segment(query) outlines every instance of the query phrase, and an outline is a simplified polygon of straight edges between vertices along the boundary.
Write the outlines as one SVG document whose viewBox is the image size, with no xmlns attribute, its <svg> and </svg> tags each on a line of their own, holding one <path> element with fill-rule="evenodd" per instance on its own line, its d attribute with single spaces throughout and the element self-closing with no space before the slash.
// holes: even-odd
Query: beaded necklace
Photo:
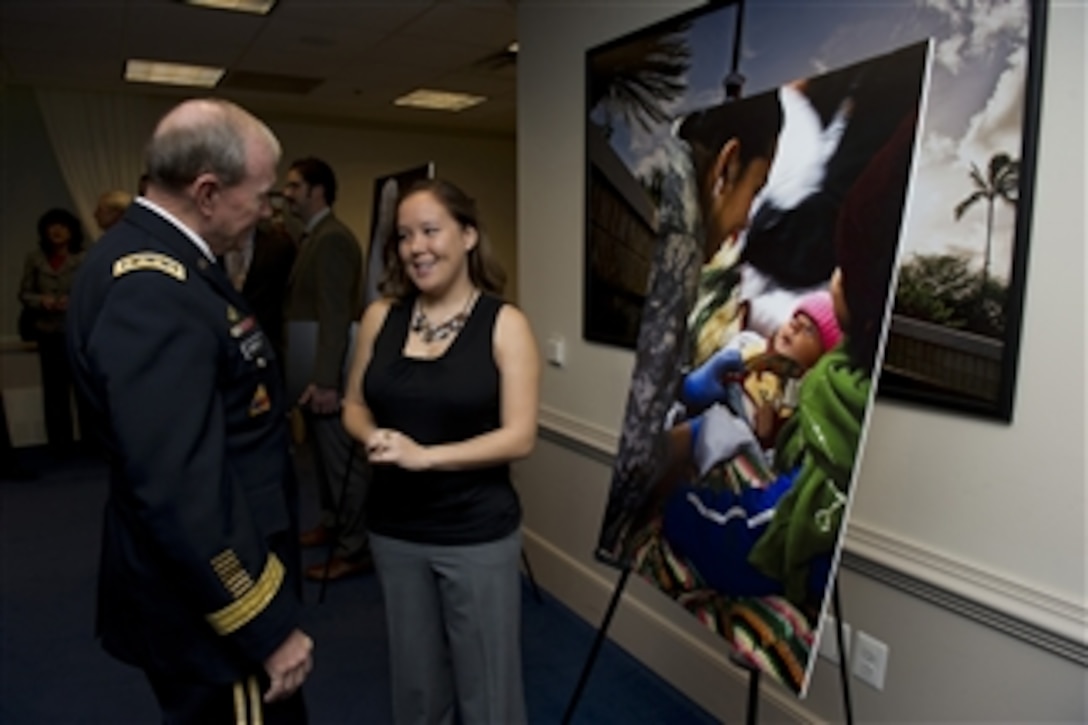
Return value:
<svg viewBox="0 0 1088 725">
<path fill-rule="evenodd" d="M 474 291 L 461 311 L 446 321 L 436 325 L 432 324 L 422 309 L 418 297 L 415 302 L 410 331 L 417 333 L 425 343 L 440 341 L 455 335 L 463 328 L 473 304 L 479 295 L 479 291 Z"/>
</svg>

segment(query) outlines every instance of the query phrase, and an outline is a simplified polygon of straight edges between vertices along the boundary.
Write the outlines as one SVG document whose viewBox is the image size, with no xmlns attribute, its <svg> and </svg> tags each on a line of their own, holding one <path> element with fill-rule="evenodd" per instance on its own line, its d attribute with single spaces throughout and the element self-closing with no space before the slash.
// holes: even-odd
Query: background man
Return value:
<svg viewBox="0 0 1088 725">
<path fill-rule="evenodd" d="M 248 721 L 301 722 L 306 716 L 299 688 L 312 666 L 312 641 L 300 630 L 296 501 L 285 422 L 286 400 L 274 357 L 244 298 L 232 286 L 214 258 L 250 235 L 259 218 L 268 214 L 267 194 L 275 181 L 280 144 L 264 124 L 234 104 L 216 100 L 191 100 L 178 105 L 159 122 L 147 149 L 149 187 L 89 255 L 73 290 L 68 336 L 77 382 L 95 410 L 112 468 L 110 494 L 106 504 L 99 588 L 98 630 L 107 652 L 145 671 L 168 723 L 211 723 L 246 716 Z"/>
<path fill-rule="evenodd" d="M 321 520 L 317 527 L 301 534 L 303 546 L 316 546 L 328 543 L 330 536 L 336 536 L 334 556 L 328 567 L 327 578 L 333 580 L 373 570 L 363 518 L 366 483 L 365 455 L 351 455 L 352 443 L 340 419 L 340 403 L 343 393 L 343 376 L 351 326 L 361 315 L 362 291 L 362 250 L 353 233 L 331 212 L 337 190 L 336 178 L 329 164 L 312 156 L 292 162 L 282 193 L 291 211 L 305 223 L 303 238 L 291 277 L 286 308 L 288 322 L 308 321 L 316 323 L 314 350 L 299 350 L 302 341 L 288 339 L 291 360 L 312 354 L 312 377 L 297 401 L 306 418 L 320 498 Z M 324 561 L 307 568 L 306 577 L 319 580 L 326 576 Z"/>
<path fill-rule="evenodd" d="M 122 190 L 113 190 L 105 192 L 100 196 L 94 212 L 94 218 L 103 233 L 119 222 L 125 211 L 131 203 L 133 198 L 131 194 Z"/>
<path fill-rule="evenodd" d="M 281 363 L 285 360 L 285 332 L 284 299 L 297 251 L 296 244 L 283 225 L 268 219 L 262 219 L 251 236 L 239 248 L 228 250 L 221 260 L 228 276 L 235 288 L 241 292 L 249 304 Z"/>
</svg>

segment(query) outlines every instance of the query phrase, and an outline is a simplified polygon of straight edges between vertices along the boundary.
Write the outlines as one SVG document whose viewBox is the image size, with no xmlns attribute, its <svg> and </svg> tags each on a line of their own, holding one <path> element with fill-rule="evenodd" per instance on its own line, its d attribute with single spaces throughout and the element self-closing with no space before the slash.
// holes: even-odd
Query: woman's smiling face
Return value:
<svg viewBox="0 0 1088 725">
<path fill-rule="evenodd" d="M 408 277 L 421 292 L 432 293 L 448 288 L 462 275 L 468 276 L 467 256 L 478 240 L 478 232 L 472 227 L 466 227 L 459 223 L 435 195 L 429 191 L 420 191 L 403 198 L 397 210 L 397 235 L 399 255 Z"/>
</svg>

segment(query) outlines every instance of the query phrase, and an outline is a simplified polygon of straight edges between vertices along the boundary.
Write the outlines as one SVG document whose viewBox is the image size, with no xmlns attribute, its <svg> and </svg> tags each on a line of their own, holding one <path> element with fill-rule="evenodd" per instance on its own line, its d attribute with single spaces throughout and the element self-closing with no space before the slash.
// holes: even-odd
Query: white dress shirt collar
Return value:
<svg viewBox="0 0 1088 725">
<path fill-rule="evenodd" d="M 172 214 L 160 206 L 149 200 L 146 197 L 140 196 L 133 200 L 137 203 L 163 218 L 178 228 L 211 262 L 215 262 L 216 259 L 209 246 L 203 239 Z"/>
</svg>

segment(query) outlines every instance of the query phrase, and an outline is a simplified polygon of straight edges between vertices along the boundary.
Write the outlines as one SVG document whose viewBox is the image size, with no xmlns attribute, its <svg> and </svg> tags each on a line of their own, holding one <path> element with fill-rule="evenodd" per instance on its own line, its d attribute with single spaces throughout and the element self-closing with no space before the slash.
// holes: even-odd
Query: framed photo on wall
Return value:
<svg viewBox="0 0 1088 725">
<path fill-rule="evenodd" d="M 675 120 L 703 102 L 746 96 L 923 40 L 934 42 L 934 61 L 918 162 L 918 189 L 904 220 L 902 269 L 879 387 L 881 396 L 1008 421 L 1012 416 L 1030 233 L 1046 19 L 1046 0 L 967 1 L 959 3 L 787 3 L 780 0 L 738 0 L 716 3 L 590 49 L 586 55 L 586 224 L 584 262 L 583 336 L 589 341 L 635 349 L 656 240 L 662 177 L 652 159 Z M 688 28 L 707 51 L 692 50 L 677 40 Z"/>
<path fill-rule="evenodd" d="M 1008 421 L 1012 420 L 1034 192 L 1047 3 L 1043 0 L 1008 0 L 991 9 L 988 3 L 970 2 L 961 9 L 924 16 L 925 23 L 939 44 L 929 113 L 935 121 L 925 139 L 919 171 L 919 190 L 904 231 L 906 248 L 884 360 L 879 391 L 883 396 Z"/>
</svg>

